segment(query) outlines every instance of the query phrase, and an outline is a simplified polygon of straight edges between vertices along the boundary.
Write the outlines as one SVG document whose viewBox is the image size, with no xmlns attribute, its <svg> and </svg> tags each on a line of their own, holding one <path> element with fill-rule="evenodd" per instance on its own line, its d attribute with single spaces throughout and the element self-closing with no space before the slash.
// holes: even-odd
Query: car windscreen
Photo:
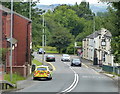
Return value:
<svg viewBox="0 0 120 94">
<path fill-rule="evenodd" d="M 80 62 L 80 60 L 78 59 L 73 59 L 74 62 Z"/>
<path fill-rule="evenodd" d="M 54 57 L 54 55 L 49 55 L 46 57 Z"/>
<path fill-rule="evenodd" d="M 43 71 L 48 69 L 44 67 L 38 67 L 37 70 L 43 70 Z"/>
<path fill-rule="evenodd" d="M 42 47 L 41 49 L 40 47 L 39 51 L 43 51 Z"/>
<path fill-rule="evenodd" d="M 65 54 L 64 53 L 63 57 L 69 57 L 69 55 Z"/>
</svg>

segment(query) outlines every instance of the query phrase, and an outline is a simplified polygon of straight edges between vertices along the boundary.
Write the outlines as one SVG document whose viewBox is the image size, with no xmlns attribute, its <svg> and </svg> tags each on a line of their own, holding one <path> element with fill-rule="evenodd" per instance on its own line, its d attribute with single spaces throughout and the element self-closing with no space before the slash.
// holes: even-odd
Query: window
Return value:
<svg viewBox="0 0 120 94">
<path fill-rule="evenodd" d="M 103 60 L 105 63 L 105 51 L 103 54 Z"/>
<path fill-rule="evenodd" d="M 102 39 L 101 44 L 101 46 L 106 46 L 106 42 L 105 39 Z"/>
</svg>

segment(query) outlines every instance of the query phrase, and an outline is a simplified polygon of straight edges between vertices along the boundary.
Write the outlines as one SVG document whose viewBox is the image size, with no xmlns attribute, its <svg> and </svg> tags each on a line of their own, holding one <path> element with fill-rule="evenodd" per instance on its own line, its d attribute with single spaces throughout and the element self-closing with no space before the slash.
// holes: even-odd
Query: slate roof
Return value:
<svg viewBox="0 0 120 94">
<path fill-rule="evenodd" d="M 8 13 L 11 13 L 11 10 L 7 8 L 0 4 L 0 10 L 2 10 Z M 14 12 L 13 13 L 29 21 L 30 21 L 32 20 L 18 13 Z"/>
<path fill-rule="evenodd" d="M 112 35 L 113 34 L 109 33 L 111 32 L 106 29 L 102 28 L 100 29 L 102 30 L 96 31 L 93 33 L 87 36 L 86 38 L 91 38 L 91 39 L 95 38 L 99 35 L 101 35 L 101 31 L 102 33 L 104 29 L 106 32 L 106 34 L 104 34 L 104 37 L 110 37 L 111 39 Z"/>
</svg>

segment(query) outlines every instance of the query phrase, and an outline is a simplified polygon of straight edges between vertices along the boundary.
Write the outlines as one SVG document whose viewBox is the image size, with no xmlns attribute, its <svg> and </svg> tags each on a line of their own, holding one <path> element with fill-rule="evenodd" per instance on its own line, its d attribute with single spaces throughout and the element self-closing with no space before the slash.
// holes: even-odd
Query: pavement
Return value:
<svg viewBox="0 0 120 94">
<path fill-rule="evenodd" d="M 97 65 L 93 65 L 93 61 L 88 60 L 84 59 L 82 59 L 82 63 L 83 61 L 84 63 L 87 67 L 89 67 L 93 69 L 99 73 L 101 73 L 113 79 L 117 85 L 118 87 L 119 93 L 120 91 L 120 77 L 119 77 L 116 75 L 111 74 L 107 73 L 104 71 L 103 71 L 101 66 Z"/>
</svg>

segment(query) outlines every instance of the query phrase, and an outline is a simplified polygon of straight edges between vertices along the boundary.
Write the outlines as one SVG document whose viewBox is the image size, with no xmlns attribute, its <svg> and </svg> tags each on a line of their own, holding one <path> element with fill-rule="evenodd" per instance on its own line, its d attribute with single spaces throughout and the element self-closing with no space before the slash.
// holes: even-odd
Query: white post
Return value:
<svg viewBox="0 0 120 94">
<path fill-rule="evenodd" d="M 11 27 L 10 40 L 10 79 L 12 82 L 12 37 L 13 25 L 13 0 L 11 0 Z"/>
</svg>

